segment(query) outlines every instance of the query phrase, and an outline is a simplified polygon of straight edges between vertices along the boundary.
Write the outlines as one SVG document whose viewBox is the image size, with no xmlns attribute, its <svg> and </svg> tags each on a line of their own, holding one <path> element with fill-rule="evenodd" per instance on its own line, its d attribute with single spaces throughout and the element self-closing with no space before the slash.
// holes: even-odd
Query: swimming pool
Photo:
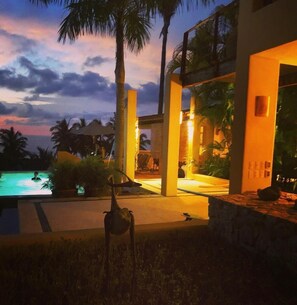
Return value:
<svg viewBox="0 0 297 305">
<path fill-rule="evenodd" d="M 51 195 L 51 190 L 47 189 L 42 189 L 42 185 L 48 178 L 48 172 L 39 172 L 38 176 L 42 179 L 36 181 L 30 180 L 34 175 L 34 171 L 29 171 L 27 172 L 2 172 L 0 179 L 0 196 L 18 196 L 41 195 Z"/>
</svg>

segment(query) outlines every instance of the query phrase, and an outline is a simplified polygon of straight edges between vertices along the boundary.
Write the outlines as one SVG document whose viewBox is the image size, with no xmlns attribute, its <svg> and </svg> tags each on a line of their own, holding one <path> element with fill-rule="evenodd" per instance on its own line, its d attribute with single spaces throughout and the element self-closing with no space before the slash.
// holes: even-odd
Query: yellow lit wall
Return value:
<svg viewBox="0 0 297 305">
<path fill-rule="evenodd" d="M 271 184 L 271 165 L 274 146 L 274 136 L 279 70 L 280 63 L 297 65 L 297 31 L 296 22 L 297 0 L 279 0 L 256 11 L 253 11 L 253 0 L 240 0 L 240 6 L 238 28 L 236 75 L 235 108 L 233 130 L 232 156 L 230 178 L 230 193 L 241 193 L 245 191 L 253 191 Z M 270 96 L 269 113 L 267 117 L 255 117 L 255 102 L 256 96 Z"/>
<path fill-rule="evenodd" d="M 125 137 L 124 154 L 124 170 L 126 174 L 133 180 L 135 176 L 136 148 L 136 142 L 137 144 L 136 137 L 136 112 L 137 94 L 136 90 L 128 90 L 127 95 L 125 109 L 125 126 L 124 133 Z"/>
<path fill-rule="evenodd" d="M 245 190 L 255 190 L 255 188 L 263 188 L 269 186 L 271 182 L 273 156 L 276 112 L 278 87 L 279 73 L 279 63 L 275 60 L 253 55 L 250 59 L 250 65 L 248 89 L 247 106 L 245 133 L 244 157 L 243 172 L 243 185 Z M 269 97 L 268 101 L 269 105 L 267 116 L 256 116 L 255 112 L 256 108 L 256 96 L 265 96 Z"/>
<path fill-rule="evenodd" d="M 165 196 L 177 196 L 177 180 L 178 170 L 180 133 L 180 121 L 179 123 L 181 109 L 182 87 L 179 79 L 179 75 L 175 74 L 167 75 L 166 84 L 166 89 L 164 118 L 163 135 L 162 162 L 162 169 L 161 178 L 162 176 L 161 194 Z"/>
</svg>

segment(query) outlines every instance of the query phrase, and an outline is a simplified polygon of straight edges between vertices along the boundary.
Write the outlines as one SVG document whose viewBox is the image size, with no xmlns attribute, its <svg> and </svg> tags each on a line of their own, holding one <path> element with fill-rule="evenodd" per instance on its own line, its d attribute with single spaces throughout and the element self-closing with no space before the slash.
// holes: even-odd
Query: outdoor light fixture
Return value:
<svg viewBox="0 0 297 305">
<path fill-rule="evenodd" d="M 188 139 L 189 141 L 193 141 L 193 137 L 194 129 L 193 122 L 192 120 L 188 120 L 187 124 L 188 132 Z"/>
<path fill-rule="evenodd" d="M 262 117 L 268 117 L 269 113 L 270 96 L 256 96 L 255 101 L 255 116 Z"/>
</svg>

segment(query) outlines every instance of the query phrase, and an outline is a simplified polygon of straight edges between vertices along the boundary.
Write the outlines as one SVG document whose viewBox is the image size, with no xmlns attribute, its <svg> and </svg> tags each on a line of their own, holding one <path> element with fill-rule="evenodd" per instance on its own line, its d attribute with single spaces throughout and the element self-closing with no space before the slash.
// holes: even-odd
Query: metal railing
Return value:
<svg viewBox="0 0 297 305">
<path fill-rule="evenodd" d="M 181 80 L 184 81 L 187 75 L 197 73 L 206 69 L 212 68 L 212 76 L 215 77 L 220 74 L 220 68 L 222 64 L 231 60 L 235 60 L 236 56 L 237 36 L 237 26 L 239 6 L 239 1 L 236 0 L 218 11 L 206 19 L 196 24 L 195 26 L 184 33 L 181 68 Z"/>
</svg>

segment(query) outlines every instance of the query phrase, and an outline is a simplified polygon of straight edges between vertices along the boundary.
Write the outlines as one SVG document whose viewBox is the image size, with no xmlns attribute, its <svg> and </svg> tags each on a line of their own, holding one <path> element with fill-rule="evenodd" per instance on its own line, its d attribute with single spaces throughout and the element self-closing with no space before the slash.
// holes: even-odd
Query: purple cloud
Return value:
<svg viewBox="0 0 297 305">
<path fill-rule="evenodd" d="M 87 67 L 90 67 L 99 66 L 104 63 L 107 62 L 108 62 L 112 59 L 108 58 L 106 58 L 101 56 L 98 56 L 94 57 L 87 57 L 87 58 L 83 65 Z"/>
<path fill-rule="evenodd" d="M 13 44 L 15 49 L 14 52 L 19 53 L 26 53 L 31 52 L 36 48 L 38 43 L 34 40 L 25 37 L 25 36 L 14 34 L 12 34 L 2 29 L 0 29 L 0 40 L 2 36 L 3 37 L 6 38 L 11 41 L 12 41 Z"/>
</svg>

